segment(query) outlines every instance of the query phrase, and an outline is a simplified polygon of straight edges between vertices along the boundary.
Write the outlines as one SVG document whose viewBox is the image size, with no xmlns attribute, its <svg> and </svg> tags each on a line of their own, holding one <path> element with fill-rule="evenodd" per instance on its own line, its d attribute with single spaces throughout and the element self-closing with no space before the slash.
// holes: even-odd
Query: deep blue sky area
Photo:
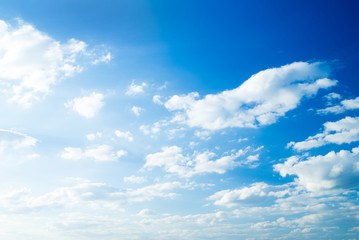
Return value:
<svg viewBox="0 0 359 240">
<path fill-rule="evenodd" d="M 100 4 L 95 1 L 49 1 L 5 1 L 0 4 L 2 15 L 9 19 L 16 17 L 26 19 L 40 29 L 46 30 L 53 37 L 67 39 L 66 35 L 75 37 L 80 36 L 87 41 L 103 41 L 111 45 L 121 44 L 127 46 L 144 46 L 165 45 L 166 51 L 162 52 L 172 64 L 178 66 L 196 77 L 200 86 L 210 92 L 219 88 L 232 88 L 237 86 L 255 72 L 269 67 L 273 67 L 295 61 L 311 61 L 324 60 L 339 61 L 345 68 L 347 72 L 355 71 L 355 62 L 358 62 L 359 36 L 357 29 L 359 21 L 359 4 L 353 0 L 342 1 L 299 1 L 225 1 L 220 3 L 216 1 L 104 1 Z M 343 82 L 350 81 L 345 73 L 337 73 Z"/>
</svg>

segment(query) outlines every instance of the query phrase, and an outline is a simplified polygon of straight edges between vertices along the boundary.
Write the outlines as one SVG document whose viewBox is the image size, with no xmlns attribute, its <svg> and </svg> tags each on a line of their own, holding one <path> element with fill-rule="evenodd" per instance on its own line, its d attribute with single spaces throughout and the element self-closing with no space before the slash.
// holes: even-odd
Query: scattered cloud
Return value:
<svg viewBox="0 0 359 240">
<path fill-rule="evenodd" d="M 254 183 L 249 187 L 244 187 L 239 189 L 229 190 L 223 190 L 215 193 L 206 199 L 213 202 L 214 200 L 214 205 L 229 207 L 237 206 L 239 202 L 243 202 L 247 201 L 247 203 L 252 203 L 260 201 L 259 197 L 260 198 L 269 197 L 271 198 L 276 197 L 282 197 L 289 194 L 289 190 L 288 185 L 278 186 L 271 186 L 265 183 L 261 182 L 256 182 L 258 183 Z"/>
<path fill-rule="evenodd" d="M 33 196 L 32 192 L 29 188 L 24 188 L 12 191 L 0 196 L 1 210 L 8 212 L 15 212 L 24 213 L 22 212 L 45 210 L 51 208 L 53 209 L 65 207 L 69 209 L 74 209 L 85 206 L 89 209 L 103 209 L 123 211 L 123 205 L 128 203 L 150 201 L 155 198 L 172 198 L 177 195 L 172 190 L 189 187 L 179 182 L 168 182 L 151 185 L 136 189 L 130 189 L 120 190 L 106 184 L 102 183 L 91 182 L 86 180 L 81 180 L 76 182 L 73 186 L 58 188 L 52 191 L 39 196 Z"/>
<path fill-rule="evenodd" d="M 123 179 L 125 183 L 143 183 L 147 181 L 148 180 L 144 177 L 142 177 L 131 175 L 133 176 L 125 177 Z"/>
<path fill-rule="evenodd" d="M 97 132 L 95 133 L 91 133 L 86 135 L 86 137 L 89 141 L 93 141 L 97 138 L 101 138 L 102 137 L 102 133 L 101 132 Z"/>
<path fill-rule="evenodd" d="M 322 146 L 328 144 L 332 143 L 337 144 L 349 143 L 359 141 L 359 117 L 346 117 L 336 122 L 328 122 L 324 123 L 324 131 L 313 136 L 308 137 L 305 141 L 294 143 L 296 142 L 291 142 L 287 144 L 287 147 L 293 147 L 295 150 L 300 151 L 306 150 Z"/>
<path fill-rule="evenodd" d="M 280 173 L 282 177 L 289 175 L 293 175 L 297 177 L 297 182 L 309 191 L 318 192 L 329 189 L 338 188 L 348 189 L 349 188 L 356 187 L 359 179 L 359 166 L 358 161 L 359 151 L 359 147 L 351 149 L 353 151 L 342 150 L 337 153 L 333 151 L 323 156 L 321 155 L 312 157 L 308 157 L 304 160 L 297 156 L 293 156 L 289 158 L 282 164 L 278 164 L 274 165 L 274 170 Z"/>
<path fill-rule="evenodd" d="M 352 110 L 359 109 L 359 97 L 356 97 L 358 98 L 352 99 L 342 100 L 339 105 L 330 106 L 324 109 L 321 109 L 317 110 L 317 113 L 320 114 L 325 115 L 330 113 L 339 114 L 344 112 L 348 110 Z"/>
<path fill-rule="evenodd" d="M 146 162 L 143 169 L 151 169 L 154 167 L 161 167 L 167 172 L 171 173 L 176 174 L 181 177 L 191 177 L 198 174 L 211 173 L 215 173 L 222 174 L 229 170 L 234 168 L 240 165 L 240 161 L 235 161 L 241 156 L 246 154 L 247 150 L 242 150 L 234 151 L 230 154 L 220 157 L 215 160 L 211 160 L 217 155 L 213 152 L 207 151 L 201 153 L 199 152 L 194 152 L 192 156 L 184 155 L 181 147 L 176 146 L 172 146 L 168 147 L 163 147 L 161 152 L 146 155 Z"/>
<path fill-rule="evenodd" d="M 129 131 L 124 132 L 119 130 L 116 130 L 115 133 L 116 136 L 120 138 L 124 138 L 131 142 L 133 141 L 133 137 L 131 132 Z"/>
<path fill-rule="evenodd" d="M 62 159 L 77 160 L 88 159 L 92 159 L 95 161 L 103 162 L 110 161 L 117 161 L 118 159 L 126 154 L 126 152 L 122 150 L 120 150 L 116 152 L 113 150 L 113 147 L 105 144 L 101 144 L 103 145 L 96 145 L 88 147 L 86 149 L 70 147 L 66 147 L 61 155 Z"/>
<path fill-rule="evenodd" d="M 140 94 L 144 93 L 144 88 L 147 87 L 147 83 L 143 82 L 141 84 L 137 85 L 134 80 L 133 80 L 131 84 L 125 94 L 131 96 Z"/>
<path fill-rule="evenodd" d="M 38 30 L 33 26 L 21 20 L 14 26 L 4 21 L 0 20 L 0 78 L 2 81 L 2 92 L 9 97 L 10 101 L 15 102 L 25 107 L 30 107 L 34 102 L 38 101 L 51 92 L 51 87 L 62 79 L 73 75 L 78 72 L 82 71 L 84 66 L 94 58 L 98 57 L 97 51 L 88 50 L 85 42 L 74 39 L 70 39 L 67 43 L 61 43 L 42 32 Z"/>
<path fill-rule="evenodd" d="M 210 131 L 202 131 L 196 130 L 194 134 L 195 134 L 195 136 L 203 140 L 208 140 L 212 137 L 210 137 L 211 133 Z"/>
<path fill-rule="evenodd" d="M 296 62 L 279 68 L 273 68 L 262 71 L 254 75 L 236 89 L 224 91 L 220 93 L 206 95 L 203 99 L 199 99 L 199 94 L 195 92 L 183 96 L 174 95 L 165 103 L 165 107 L 171 111 L 179 111 L 181 122 L 193 127 L 199 127 L 210 130 L 216 130 L 231 127 L 256 127 L 275 123 L 279 117 L 284 116 L 286 112 L 296 108 L 300 103 L 303 98 L 315 95 L 319 89 L 326 89 L 333 86 L 338 82 L 327 78 L 329 74 L 329 66 L 324 62 L 306 63 L 308 62 Z"/>
<path fill-rule="evenodd" d="M 157 104 L 162 105 L 163 103 L 161 100 L 161 96 L 159 95 L 154 95 L 153 98 L 153 102 Z"/>
<path fill-rule="evenodd" d="M 71 108 L 72 110 L 76 112 L 80 115 L 86 118 L 93 118 L 100 110 L 103 106 L 104 104 L 103 99 L 104 101 L 104 94 L 94 92 L 90 94 L 90 95 L 82 97 L 76 98 L 65 103 L 66 108 Z"/>
<path fill-rule="evenodd" d="M 101 56 L 93 61 L 92 60 L 92 64 L 96 64 L 95 65 L 99 63 L 103 63 L 101 62 L 107 63 L 111 61 L 112 57 L 111 53 L 109 52 L 105 55 Z"/>
<path fill-rule="evenodd" d="M 31 147 L 35 146 L 38 141 L 36 138 L 26 135 L 26 134 L 11 130 L 4 129 L 0 129 L 0 153 L 8 149 L 17 150 L 23 148 Z"/>
<path fill-rule="evenodd" d="M 144 112 L 144 109 L 140 107 L 136 106 L 133 106 L 131 109 L 131 110 L 136 116 L 140 116 L 140 114 L 143 110 Z"/>
</svg>

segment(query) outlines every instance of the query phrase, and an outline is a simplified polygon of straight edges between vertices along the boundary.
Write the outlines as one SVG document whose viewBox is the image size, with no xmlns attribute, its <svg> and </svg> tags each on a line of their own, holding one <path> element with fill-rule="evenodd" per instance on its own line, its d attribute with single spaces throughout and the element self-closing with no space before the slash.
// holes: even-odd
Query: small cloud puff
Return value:
<svg viewBox="0 0 359 240">
<path fill-rule="evenodd" d="M 143 110 L 144 112 L 144 109 L 140 107 L 136 106 L 133 106 L 131 109 L 131 110 L 133 113 L 134 114 L 137 116 L 140 116 L 140 114 Z"/>
<path fill-rule="evenodd" d="M 135 81 L 133 80 L 127 91 L 126 90 L 125 94 L 130 96 L 144 93 L 144 88 L 147 87 L 147 83 L 143 82 L 139 85 L 135 84 Z"/>
<path fill-rule="evenodd" d="M 76 112 L 80 115 L 86 118 L 93 118 L 100 110 L 103 107 L 104 103 L 103 101 L 105 96 L 104 95 L 100 93 L 92 92 L 90 95 L 82 97 L 76 98 L 65 103 L 65 107 L 69 108 Z"/>
<path fill-rule="evenodd" d="M 131 142 L 133 141 L 132 133 L 129 131 L 123 132 L 119 130 L 116 130 L 115 133 L 116 136 L 120 138 L 124 138 Z"/>
<path fill-rule="evenodd" d="M 93 141 L 97 138 L 101 138 L 102 137 L 102 133 L 101 132 L 97 132 L 95 133 L 91 133 L 86 135 L 86 137 L 89 141 Z"/>
</svg>

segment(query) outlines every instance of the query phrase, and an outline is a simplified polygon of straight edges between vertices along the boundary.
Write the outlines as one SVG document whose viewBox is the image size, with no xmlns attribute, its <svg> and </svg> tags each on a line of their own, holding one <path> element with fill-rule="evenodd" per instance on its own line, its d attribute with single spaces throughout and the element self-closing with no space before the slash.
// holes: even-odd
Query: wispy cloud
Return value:
<svg viewBox="0 0 359 240">
<path fill-rule="evenodd" d="M 289 111 L 296 108 L 300 103 L 303 98 L 315 95 L 319 89 L 326 89 L 333 86 L 338 82 L 327 78 L 329 74 L 329 68 L 325 62 L 317 62 L 313 63 L 301 62 L 296 62 L 291 64 L 276 68 L 268 69 L 255 74 L 236 89 L 224 91 L 218 94 L 210 94 L 199 100 L 199 94 L 196 92 L 181 96 L 177 95 L 172 96 L 165 104 L 166 108 L 171 111 L 179 111 L 182 116 L 182 122 L 192 127 L 200 127 L 205 129 L 216 130 L 231 127 L 254 127 L 268 125 L 276 122 L 278 118 L 283 116 Z"/>
</svg>

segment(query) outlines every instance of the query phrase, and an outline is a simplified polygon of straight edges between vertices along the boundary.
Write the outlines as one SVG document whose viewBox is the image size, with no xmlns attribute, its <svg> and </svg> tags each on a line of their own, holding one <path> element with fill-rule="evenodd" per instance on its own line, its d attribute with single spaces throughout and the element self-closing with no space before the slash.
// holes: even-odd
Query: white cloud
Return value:
<svg viewBox="0 0 359 240">
<path fill-rule="evenodd" d="M 144 177 L 142 177 L 131 175 L 133 176 L 125 177 L 123 179 L 125 183 L 143 183 L 147 181 L 148 180 Z"/>
<path fill-rule="evenodd" d="M 93 141 L 97 138 L 101 138 L 102 137 L 102 133 L 101 132 L 97 132 L 95 133 L 91 133 L 86 135 L 86 137 L 89 141 Z"/>
<path fill-rule="evenodd" d="M 97 57 L 97 53 L 87 49 L 87 44 L 81 41 L 75 39 L 71 39 L 66 43 L 61 43 L 55 40 L 46 34 L 36 29 L 31 25 L 20 20 L 16 26 L 12 26 L 7 22 L 0 20 L 0 78 L 2 82 L 2 90 L 9 98 L 9 100 L 17 103 L 25 107 L 30 107 L 34 101 L 38 101 L 51 92 L 51 87 L 62 79 L 73 75 L 74 73 L 82 71 L 83 65 L 92 60 L 91 58 Z"/>
<path fill-rule="evenodd" d="M 239 140 L 238 138 L 238 143 L 246 141 L 248 141 L 248 138 L 240 138 Z"/>
<path fill-rule="evenodd" d="M 157 104 L 162 105 L 163 103 L 161 100 L 161 96 L 159 95 L 154 95 L 153 98 L 153 102 Z"/>
<path fill-rule="evenodd" d="M 140 114 L 143 110 L 144 112 L 144 109 L 140 107 L 134 106 L 131 108 L 131 110 L 136 116 L 140 116 Z"/>
<path fill-rule="evenodd" d="M 297 176 L 297 183 L 305 187 L 308 191 L 319 192 L 322 190 L 337 188 L 349 188 L 357 186 L 356 184 L 359 180 L 359 164 L 358 160 L 359 154 L 359 147 L 353 148 L 351 152 L 350 151 L 342 150 L 336 153 L 333 151 L 323 156 L 321 155 L 313 157 L 308 157 L 307 160 L 303 161 L 297 156 L 290 157 L 282 164 L 278 164 L 274 165 L 274 170 L 280 173 L 281 176 L 293 175 Z"/>
<path fill-rule="evenodd" d="M 151 135 L 151 137 L 154 137 L 154 135 L 160 132 L 162 127 L 168 126 L 170 122 L 163 120 L 156 122 L 151 126 L 147 125 L 141 125 L 139 128 L 140 131 L 145 135 Z"/>
<path fill-rule="evenodd" d="M 133 141 L 132 133 L 129 131 L 123 132 L 119 130 L 116 130 L 115 133 L 116 136 L 120 138 L 124 138 L 131 142 Z"/>
<path fill-rule="evenodd" d="M 73 186 L 57 188 L 50 192 L 35 197 L 31 190 L 32 189 L 24 188 L 9 192 L 0 196 L 0 210 L 8 212 L 17 212 L 21 213 L 36 210 L 36 211 L 66 207 L 66 209 L 78 209 L 85 206 L 88 210 L 98 210 L 102 209 L 123 211 L 123 205 L 127 203 L 150 201 L 155 198 L 172 198 L 176 196 L 175 189 L 187 188 L 188 186 L 184 185 L 179 182 L 167 182 L 150 185 L 136 189 L 128 189 L 120 190 L 104 183 L 91 182 L 86 180 L 81 180 L 76 182 Z"/>
<path fill-rule="evenodd" d="M 268 197 L 282 197 L 290 193 L 287 185 L 276 186 L 272 186 L 262 182 L 258 182 L 253 184 L 249 187 L 244 187 L 239 189 L 229 190 L 223 190 L 216 193 L 207 198 L 207 200 L 214 201 L 214 205 L 229 207 L 234 207 L 240 202 L 246 201 L 251 203 L 259 201 L 259 198 Z"/>
<path fill-rule="evenodd" d="M 216 130 L 231 127 L 254 127 L 266 125 L 276 122 L 279 117 L 284 116 L 286 112 L 296 108 L 304 97 L 310 97 L 316 94 L 319 89 L 326 89 L 335 85 L 337 81 L 326 78 L 329 72 L 327 64 L 323 62 L 308 63 L 304 62 L 297 62 L 277 68 L 268 69 L 255 74 L 236 89 L 224 91 L 218 94 L 211 94 L 207 95 L 202 99 L 197 99 L 200 95 L 195 92 L 183 96 L 174 95 L 165 103 L 165 107 L 171 111 L 178 111 L 181 116 L 176 118 L 182 119 L 182 122 L 192 127 L 199 127 L 211 130 Z"/>
<path fill-rule="evenodd" d="M 103 63 L 101 62 L 107 63 L 111 61 L 112 57 L 111 53 L 109 52 L 105 55 L 103 55 L 93 61 L 92 60 L 92 64 L 94 64 Z"/>
<path fill-rule="evenodd" d="M 76 98 L 66 103 L 65 104 L 66 107 L 71 109 L 76 112 L 80 115 L 87 118 L 93 118 L 100 110 L 103 106 L 104 104 L 103 100 L 104 98 L 104 94 L 94 92 L 87 96 Z"/>
<path fill-rule="evenodd" d="M 92 159 L 95 161 L 103 162 L 106 161 L 115 161 L 126 154 L 126 152 L 122 150 L 120 150 L 116 152 L 113 151 L 113 147 L 110 146 L 105 144 L 101 144 L 103 145 L 97 145 L 88 147 L 84 150 L 81 148 L 66 147 L 61 155 L 62 158 L 71 160 Z"/>
<path fill-rule="evenodd" d="M 118 150 L 116 154 L 118 158 L 120 158 L 128 154 L 127 153 L 125 150 L 119 150 L 119 152 Z"/>
<path fill-rule="evenodd" d="M 144 93 L 144 88 L 148 86 L 147 85 L 145 82 L 143 82 L 139 85 L 135 84 L 135 81 L 132 81 L 132 82 L 125 94 L 130 96 Z"/>
<path fill-rule="evenodd" d="M 23 148 L 31 147 L 35 146 L 38 141 L 36 138 L 26 135 L 26 134 L 11 130 L 4 129 L 0 129 L 0 153 L 7 149 L 16 150 Z"/>
<path fill-rule="evenodd" d="M 305 141 L 294 143 L 296 142 L 292 142 L 288 143 L 287 147 L 293 147 L 295 150 L 300 151 L 307 150 L 313 148 L 319 147 L 324 145 L 332 143 L 337 144 L 349 143 L 359 141 L 359 117 L 351 118 L 353 117 L 346 117 L 336 122 L 328 122 L 324 123 L 324 131 L 313 136 L 308 137 Z"/>
<path fill-rule="evenodd" d="M 354 99 L 344 100 L 341 102 L 345 109 L 351 110 L 354 109 L 359 109 L 359 97 L 358 97 Z"/>
<path fill-rule="evenodd" d="M 331 92 L 333 93 L 330 93 L 323 97 L 326 98 L 329 102 L 329 103 L 333 100 L 341 99 L 341 95 L 337 93 Z"/>
<path fill-rule="evenodd" d="M 152 154 L 148 154 L 146 157 L 146 162 L 144 166 L 145 169 L 151 169 L 154 167 L 161 167 L 167 172 L 176 174 L 182 177 L 191 177 L 194 175 L 206 173 L 215 173 L 222 174 L 229 170 L 234 168 L 240 165 L 240 162 L 236 161 L 239 157 L 245 154 L 247 152 L 244 150 L 239 150 L 227 155 L 220 157 L 215 160 L 211 160 L 217 155 L 215 153 L 207 151 L 202 153 L 198 152 L 194 152 L 192 156 L 183 155 L 183 149 L 177 146 L 172 146 L 170 147 L 163 147 L 161 152 L 159 152 Z"/>
<path fill-rule="evenodd" d="M 208 140 L 212 137 L 210 137 L 211 133 L 210 131 L 200 131 L 196 130 L 194 134 L 195 134 L 196 137 L 198 137 L 203 140 Z"/>
<path fill-rule="evenodd" d="M 348 110 L 352 110 L 359 109 L 359 97 L 358 97 L 354 99 L 352 99 L 342 100 L 339 105 L 336 105 L 328 107 L 324 109 L 321 109 L 317 110 L 317 113 L 320 114 L 327 114 L 332 113 L 337 114 L 342 113 Z"/>
</svg>

